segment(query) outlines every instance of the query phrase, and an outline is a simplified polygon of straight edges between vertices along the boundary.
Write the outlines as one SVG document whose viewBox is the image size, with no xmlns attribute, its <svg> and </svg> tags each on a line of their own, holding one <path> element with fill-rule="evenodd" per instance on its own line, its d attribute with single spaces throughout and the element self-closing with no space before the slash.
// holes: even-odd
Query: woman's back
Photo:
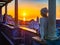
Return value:
<svg viewBox="0 0 60 45">
<path fill-rule="evenodd" d="M 44 39 L 44 38 L 47 34 L 46 30 L 48 29 L 48 19 L 44 17 L 42 18 L 40 18 L 40 33 L 42 38 Z"/>
</svg>

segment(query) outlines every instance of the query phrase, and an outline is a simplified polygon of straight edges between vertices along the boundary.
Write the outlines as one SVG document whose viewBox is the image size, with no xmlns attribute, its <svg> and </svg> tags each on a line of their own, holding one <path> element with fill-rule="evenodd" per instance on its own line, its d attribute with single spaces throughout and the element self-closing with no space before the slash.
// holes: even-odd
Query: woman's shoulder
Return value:
<svg viewBox="0 0 60 45">
<path fill-rule="evenodd" d="M 43 18 L 45 17 L 41 18 L 40 17 L 40 22 L 47 22 L 48 20 L 48 18 Z"/>
<path fill-rule="evenodd" d="M 47 19 L 49 18 L 47 18 L 43 17 L 39 19 L 44 19 L 42 20 Z"/>
</svg>

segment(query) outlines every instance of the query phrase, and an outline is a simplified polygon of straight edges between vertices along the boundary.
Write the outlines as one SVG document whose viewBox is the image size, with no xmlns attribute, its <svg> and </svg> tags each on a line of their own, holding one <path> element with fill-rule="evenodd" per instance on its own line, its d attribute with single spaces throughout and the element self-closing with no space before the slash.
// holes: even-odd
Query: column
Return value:
<svg viewBox="0 0 60 45">
<path fill-rule="evenodd" d="M 15 27 L 18 27 L 18 0 L 15 0 Z"/>
<path fill-rule="evenodd" d="M 7 20 L 7 5 L 9 4 L 6 4 L 5 7 L 5 23 Z"/>
<path fill-rule="evenodd" d="M 56 0 L 49 0 L 49 14 L 48 21 L 49 19 L 48 26 L 48 33 L 47 31 L 48 35 L 48 38 L 46 39 L 52 40 L 56 40 L 58 38 L 56 34 Z"/>
<path fill-rule="evenodd" d="M 0 7 L 0 22 L 2 22 L 2 7 Z"/>
<path fill-rule="evenodd" d="M 7 3 L 5 6 L 5 14 L 7 14 Z"/>
</svg>

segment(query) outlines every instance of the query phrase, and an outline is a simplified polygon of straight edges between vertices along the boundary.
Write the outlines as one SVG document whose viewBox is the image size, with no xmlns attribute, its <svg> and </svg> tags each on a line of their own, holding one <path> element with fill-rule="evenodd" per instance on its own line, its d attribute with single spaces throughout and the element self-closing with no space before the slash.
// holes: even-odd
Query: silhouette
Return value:
<svg viewBox="0 0 60 45">
<path fill-rule="evenodd" d="M 3 17 L 3 23 L 6 23 L 6 14 L 4 14 Z"/>
</svg>

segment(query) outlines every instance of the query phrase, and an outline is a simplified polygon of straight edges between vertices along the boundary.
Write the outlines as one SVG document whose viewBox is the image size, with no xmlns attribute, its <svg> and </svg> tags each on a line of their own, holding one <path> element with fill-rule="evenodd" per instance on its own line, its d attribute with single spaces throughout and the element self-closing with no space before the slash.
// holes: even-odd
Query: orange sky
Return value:
<svg viewBox="0 0 60 45">
<path fill-rule="evenodd" d="M 44 7 L 48 7 L 47 2 L 46 4 L 44 3 L 32 3 L 34 2 L 30 3 L 32 2 L 27 3 L 25 2 L 21 2 L 23 3 L 19 3 L 18 12 L 18 16 L 19 18 L 18 19 L 24 20 L 24 17 L 26 21 L 27 20 L 36 19 L 37 15 L 39 17 L 41 17 L 40 14 L 40 9 Z M 12 16 L 13 18 L 14 16 L 14 1 L 9 4 L 8 5 L 8 14 Z M 60 12 L 59 14 L 60 10 L 60 6 L 58 4 L 56 12 L 56 17 L 59 18 L 60 18 Z M 2 12 L 4 12 L 4 8 L 3 6 L 3 11 Z M 3 14 L 4 14 L 5 13 L 3 13 Z M 24 14 L 25 14 L 25 15 L 24 16 Z"/>
</svg>

